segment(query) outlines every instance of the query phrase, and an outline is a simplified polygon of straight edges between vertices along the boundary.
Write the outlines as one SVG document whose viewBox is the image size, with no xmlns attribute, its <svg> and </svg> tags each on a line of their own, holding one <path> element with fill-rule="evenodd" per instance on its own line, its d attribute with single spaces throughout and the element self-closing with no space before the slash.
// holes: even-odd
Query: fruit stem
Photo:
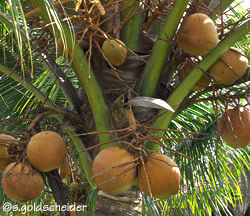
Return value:
<svg viewBox="0 0 250 216">
<path fill-rule="evenodd" d="M 219 1 L 218 5 L 213 9 L 213 13 L 209 14 L 209 16 L 213 21 L 217 19 L 218 17 L 215 15 L 219 13 L 219 14 L 227 9 L 235 0 L 223 0 L 222 2 L 221 0 L 221 5 Z"/>
<path fill-rule="evenodd" d="M 136 121 L 132 110 L 131 107 L 126 107 L 126 112 L 127 116 L 130 126 L 131 129 L 134 130 L 136 129 Z"/>
<path fill-rule="evenodd" d="M 175 110 L 176 110 L 190 91 L 195 84 L 203 75 L 203 71 L 207 71 L 218 58 L 222 55 L 235 43 L 248 33 L 250 29 L 250 19 L 241 25 L 238 29 L 225 39 L 200 62 L 199 66 L 202 70 L 195 68 L 191 71 L 168 98 L 167 103 Z M 167 128 L 173 117 L 177 113 L 169 112 L 163 113 L 166 111 L 162 111 L 158 114 L 161 115 L 153 124 L 153 128 Z M 159 146 L 153 143 L 148 143 L 148 148 L 156 152 Z M 164 131 L 151 131 L 159 136 L 163 136 Z"/>
<path fill-rule="evenodd" d="M 75 72 L 80 84 L 85 90 L 87 94 L 88 98 L 94 117 L 96 125 L 98 131 L 106 131 L 111 129 L 110 121 L 110 117 L 107 106 L 106 106 L 102 92 L 96 79 L 91 69 L 90 72 L 90 80 L 88 74 L 89 66 L 87 61 L 85 60 L 83 50 L 78 46 L 75 51 L 74 57 L 72 61 L 72 67 Z M 53 6 L 49 4 L 43 0 L 32 0 L 32 2 L 35 6 L 40 8 L 40 14 L 45 22 L 49 24 L 52 23 L 56 23 L 52 27 L 52 35 L 53 33 L 56 39 L 60 36 L 64 40 L 65 44 L 68 49 L 69 53 L 73 53 L 74 50 L 77 44 L 74 37 L 71 32 L 66 23 L 61 22 L 60 18 Z M 104 142 L 110 140 L 111 137 L 110 134 L 99 134 L 99 141 Z M 54 11 L 52 15 L 50 11 Z M 109 146 L 101 146 L 105 148 Z"/>
</svg>

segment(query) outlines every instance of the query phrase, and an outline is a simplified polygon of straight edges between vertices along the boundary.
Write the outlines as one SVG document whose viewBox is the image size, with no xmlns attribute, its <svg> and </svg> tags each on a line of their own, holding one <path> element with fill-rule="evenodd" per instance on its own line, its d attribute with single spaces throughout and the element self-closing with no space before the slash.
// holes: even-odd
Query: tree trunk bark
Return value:
<svg viewBox="0 0 250 216">
<path fill-rule="evenodd" d="M 141 215 L 141 211 L 142 199 L 141 195 L 137 189 L 135 188 L 137 187 L 132 187 L 132 188 L 118 195 L 114 196 L 109 195 L 101 191 L 99 191 L 98 196 L 98 198 L 96 206 L 95 216 L 136 216 Z"/>
</svg>

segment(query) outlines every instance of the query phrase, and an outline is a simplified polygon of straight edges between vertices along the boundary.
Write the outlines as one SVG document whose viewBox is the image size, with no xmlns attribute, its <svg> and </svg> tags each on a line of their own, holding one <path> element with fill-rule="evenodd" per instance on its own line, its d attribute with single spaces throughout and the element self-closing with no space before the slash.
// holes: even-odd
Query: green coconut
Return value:
<svg viewBox="0 0 250 216">
<path fill-rule="evenodd" d="M 125 62 L 127 54 L 127 49 L 125 45 L 121 40 L 116 39 L 114 40 L 108 40 L 104 41 L 103 45 L 102 46 L 102 50 L 105 56 L 109 62 L 111 64 L 114 66 L 119 66 L 123 64 Z"/>
</svg>

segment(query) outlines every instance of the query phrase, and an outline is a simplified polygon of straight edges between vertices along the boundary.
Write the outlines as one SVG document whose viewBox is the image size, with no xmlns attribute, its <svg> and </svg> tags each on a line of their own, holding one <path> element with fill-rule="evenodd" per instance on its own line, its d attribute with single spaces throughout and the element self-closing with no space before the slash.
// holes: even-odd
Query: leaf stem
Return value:
<svg viewBox="0 0 250 216">
<path fill-rule="evenodd" d="M 195 84 L 203 75 L 202 71 L 207 71 L 218 58 L 222 55 L 235 43 L 248 33 L 250 29 L 250 19 L 244 23 L 234 32 L 223 41 L 213 50 L 200 62 L 199 66 L 202 70 L 196 68 L 191 71 L 169 97 L 166 102 L 175 110 L 176 110 Z M 154 122 L 153 127 L 156 128 L 167 128 L 173 117 L 175 113 L 171 112 L 167 112 L 161 116 Z M 156 151 L 158 148 L 158 146 L 152 143 L 149 143 L 148 146 L 151 150 Z M 164 131 L 152 131 L 159 136 L 163 136 Z M 161 111 L 160 114 L 164 112 L 166 111 Z"/>
<path fill-rule="evenodd" d="M 152 54 L 147 65 L 141 85 L 140 90 L 140 94 L 143 96 L 154 96 L 157 89 L 158 84 L 161 73 L 168 54 L 169 49 L 178 26 L 185 10 L 190 0 L 176 0 L 165 22 L 162 33 L 160 35 L 160 39 L 156 41 L 153 50 Z"/>
<path fill-rule="evenodd" d="M 77 43 L 74 36 L 68 27 L 66 23 L 60 21 L 60 18 L 54 9 L 52 4 L 48 4 L 48 2 L 44 0 L 32 0 L 32 2 L 35 6 L 40 8 L 40 13 L 44 21 L 49 24 L 52 23 L 56 23 L 52 27 L 53 31 L 52 32 L 57 40 L 60 36 L 65 43 L 65 46 L 71 55 L 75 49 L 74 57 L 72 61 L 72 67 L 75 72 L 80 84 L 85 90 L 87 94 L 88 98 L 95 121 L 96 125 L 98 131 L 105 131 L 111 129 L 110 121 L 110 117 L 107 106 L 106 106 L 102 92 L 96 79 L 91 69 L 89 79 L 88 72 L 89 67 L 88 63 L 85 59 L 83 51 L 79 46 L 76 48 Z M 99 141 L 104 142 L 110 140 L 110 134 L 99 134 Z M 106 148 L 108 146 L 102 146 L 102 148 Z"/>
<path fill-rule="evenodd" d="M 141 14 L 139 14 L 126 21 L 121 31 L 121 40 L 125 43 L 128 48 L 134 51 L 138 51 L 139 46 L 139 42 L 141 31 Z M 132 16 L 141 10 L 138 0 L 128 0 L 123 2 L 123 7 L 128 7 L 128 8 L 123 11 L 122 12 L 122 19 L 123 21 L 127 19 L 130 16 Z M 133 5 L 135 6 L 129 7 L 127 6 Z"/>
</svg>

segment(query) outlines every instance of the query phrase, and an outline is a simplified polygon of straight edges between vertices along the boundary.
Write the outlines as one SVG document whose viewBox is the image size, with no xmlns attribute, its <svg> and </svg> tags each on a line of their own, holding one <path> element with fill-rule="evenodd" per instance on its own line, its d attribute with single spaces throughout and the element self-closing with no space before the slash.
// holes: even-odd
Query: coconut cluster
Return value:
<svg viewBox="0 0 250 216">
<path fill-rule="evenodd" d="M 177 42 L 179 47 L 185 52 L 191 55 L 196 56 L 203 56 L 207 54 L 216 47 L 219 41 L 217 32 L 216 27 L 212 20 L 206 15 L 201 13 L 195 13 L 186 18 L 179 30 L 177 36 Z M 224 53 L 211 67 L 206 74 L 204 74 L 200 80 L 196 84 L 191 91 L 201 90 L 209 86 L 211 78 L 216 84 L 223 85 L 232 85 L 237 80 L 241 78 L 245 73 L 247 69 L 248 65 L 248 59 L 244 55 L 242 51 L 233 47 L 232 47 Z M 189 62 L 181 68 L 178 75 L 181 81 L 191 72 L 195 65 Z"/>
<path fill-rule="evenodd" d="M 28 160 L 23 162 L 12 162 L 8 153 L 8 146 L 13 143 L 17 143 L 16 139 L 10 136 L 4 135 L 0 135 L 0 167 L 3 172 L 2 179 L 2 186 L 3 190 L 9 198 L 19 202 L 24 202 L 35 199 L 42 191 L 44 186 L 44 182 L 42 176 L 42 172 L 48 172 L 61 166 L 61 176 L 63 177 L 67 176 L 68 168 L 65 164 L 65 158 L 67 153 L 67 149 L 65 143 L 63 139 L 60 135 L 55 132 L 51 131 L 44 131 L 34 135 L 30 140 L 27 146 L 27 156 Z"/>
<path fill-rule="evenodd" d="M 138 167 L 138 165 L 134 157 L 131 153 L 124 149 L 117 147 L 110 147 L 101 151 L 96 157 L 94 161 L 92 166 L 93 176 L 95 182 L 98 188 L 108 194 L 114 195 L 122 192 L 128 190 L 138 179 L 138 186 L 142 192 L 152 197 L 157 198 L 163 199 L 167 198 L 171 195 L 178 193 L 180 182 L 180 172 L 178 167 L 174 161 L 170 158 L 165 155 L 158 153 L 154 153 L 148 157 L 143 160 Z"/>
</svg>

